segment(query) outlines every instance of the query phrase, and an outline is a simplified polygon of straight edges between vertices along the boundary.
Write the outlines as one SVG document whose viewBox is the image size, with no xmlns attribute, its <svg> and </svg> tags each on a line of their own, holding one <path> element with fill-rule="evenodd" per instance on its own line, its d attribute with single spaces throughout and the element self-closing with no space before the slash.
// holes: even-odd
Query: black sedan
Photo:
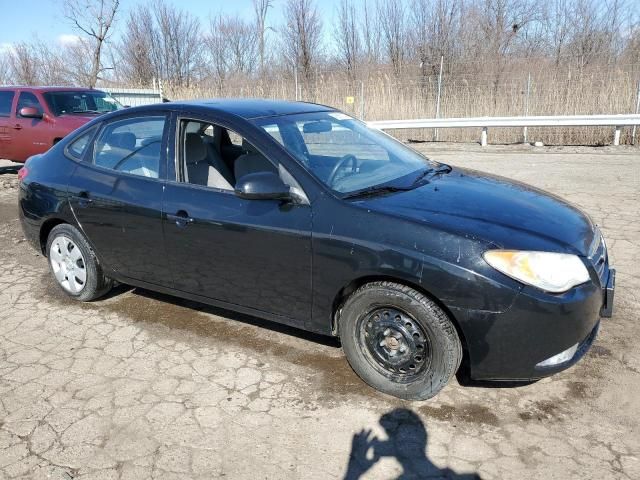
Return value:
<svg viewBox="0 0 640 480">
<path fill-rule="evenodd" d="M 46 153 L 32 157 L 20 172 L 20 217 L 26 237 L 47 257 L 55 281 L 70 297 L 87 302 L 104 295 L 116 281 L 247 313 L 322 334 L 339 337 L 349 363 L 363 380 L 383 392 L 407 399 L 425 399 L 437 394 L 456 372 L 464 358 L 470 377 L 483 380 L 532 380 L 568 368 L 585 354 L 597 334 L 600 317 L 611 316 L 615 273 L 609 266 L 603 235 L 584 213 L 558 198 L 521 183 L 431 161 L 387 135 L 335 109 L 315 104 L 256 100 L 217 100 L 166 104 L 127 109 L 98 118 L 71 134 Z"/>
</svg>

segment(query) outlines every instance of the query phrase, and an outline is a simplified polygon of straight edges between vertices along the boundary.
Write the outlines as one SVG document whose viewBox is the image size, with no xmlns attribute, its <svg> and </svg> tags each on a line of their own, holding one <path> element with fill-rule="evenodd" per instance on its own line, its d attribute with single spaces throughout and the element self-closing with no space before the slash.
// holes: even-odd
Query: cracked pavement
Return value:
<svg viewBox="0 0 640 480">
<path fill-rule="evenodd" d="M 189 478 L 290 478 L 321 479 L 344 478 L 473 478 L 474 473 L 484 478 L 640 478 L 640 353 L 638 349 L 640 296 L 640 150 L 629 147 L 610 148 L 562 147 L 537 148 L 438 144 L 421 144 L 416 147 L 437 160 L 499 174 L 533 184 L 557 194 L 580 206 L 601 226 L 608 243 L 611 262 L 618 270 L 614 317 L 603 321 L 598 339 L 587 357 L 574 367 L 551 378 L 524 386 L 461 385 L 455 379 L 433 401 L 408 402 L 381 395 L 360 381 L 350 369 L 337 342 L 258 319 L 122 285 L 103 300 L 84 305 L 67 299 L 54 283 L 45 260 L 24 242 L 17 218 L 17 182 L 15 172 L 0 173 L 0 231 L 2 271 L 0 275 L 0 478 L 98 479 Z"/>
</svg>

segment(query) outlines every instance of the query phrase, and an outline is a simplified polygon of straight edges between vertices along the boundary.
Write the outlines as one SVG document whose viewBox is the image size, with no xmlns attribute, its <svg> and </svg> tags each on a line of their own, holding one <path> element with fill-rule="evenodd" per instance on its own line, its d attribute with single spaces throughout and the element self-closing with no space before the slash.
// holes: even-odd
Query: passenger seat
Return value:
<svg viewBox="0 0 640 480">
<path fill-rule="evenodd" d="M 207 161 L 208 155 L 208 149 L 200 135 L 196 133 L 192 132 L 186 134 L 185 141 L 185 158 L 187 179 L 188 183 L 199 185 L 207 186 L 220 189 L 231 190 L 233 189 L 228 180 L 215 168 Z"/>
</svg>

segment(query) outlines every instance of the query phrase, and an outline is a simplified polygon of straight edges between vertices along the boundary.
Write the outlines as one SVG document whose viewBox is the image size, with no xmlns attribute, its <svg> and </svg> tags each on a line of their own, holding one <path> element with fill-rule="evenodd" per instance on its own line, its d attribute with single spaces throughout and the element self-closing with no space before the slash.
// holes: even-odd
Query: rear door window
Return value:
<svg viewBox="0 0 640 480">
<path fill-rule="evenodd" d="M 96 166 L 130 174 L 153 178 L 159 178 L 162 151 L 161 146 L 166 120 L 165 116 L 145 116 L 147 117 L 131 118 L 113 122 L 106 125 L 100 134 L 95 144 L 93 160 Z"/>
<path fill-rule="evenodd" d="M 67 147 L 67 151 L 68 155 L 77 160 L 81 160 L 84 155 L 86 151 L 90 141 L 93 137 L 96 131 L 96 127 L 92 127 L 86 132 L 82 134 L 76 139 Z"/>
<path fill-rule="evenodd" d="M 15 95 L 15 91 L 0 91 L 0 117 L 9 117 L 11 113 L 11 109 L 13 100 Z"/>
</svg>

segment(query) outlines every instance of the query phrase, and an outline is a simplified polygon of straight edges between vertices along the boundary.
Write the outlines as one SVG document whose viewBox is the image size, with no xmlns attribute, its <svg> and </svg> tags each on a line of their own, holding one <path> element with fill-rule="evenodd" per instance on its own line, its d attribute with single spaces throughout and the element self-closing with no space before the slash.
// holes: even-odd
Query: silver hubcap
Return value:
<svg viewBox="0 0 640 480">
<path fill-rule="evenodd" d="M 49 255 L 52 268 L 57 281 L 65 290 L 73 294 L 79 293 L 85 286 L 87 276 L 85 260 L 78 246 L 70 239 L 64 236 L 58 236 L 52 242 Z"/>
</svg>

